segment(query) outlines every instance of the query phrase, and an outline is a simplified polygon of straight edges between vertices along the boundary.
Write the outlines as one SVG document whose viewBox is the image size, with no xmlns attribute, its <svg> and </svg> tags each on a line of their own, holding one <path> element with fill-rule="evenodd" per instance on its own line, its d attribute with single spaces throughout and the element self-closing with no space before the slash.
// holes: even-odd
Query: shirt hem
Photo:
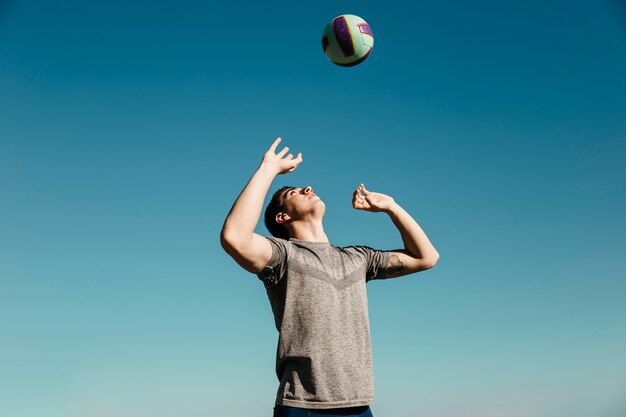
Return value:
<svg viewBox="0 0 626 417">
<path fill-rule="evenodd" d="M 280 405 L 310 409 L 320 409 L 343 408 L 371 405 L 375 404 L 373 398 L 344 401 L 320 402 L 300 400 L 280 398 L 278 398 L 275 404 Z"/>
</svg>

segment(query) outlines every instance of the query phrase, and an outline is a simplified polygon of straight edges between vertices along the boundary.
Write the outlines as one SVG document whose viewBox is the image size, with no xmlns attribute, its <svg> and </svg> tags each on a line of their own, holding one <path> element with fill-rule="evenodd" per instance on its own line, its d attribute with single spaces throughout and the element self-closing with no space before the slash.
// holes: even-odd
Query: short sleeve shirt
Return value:
<svg viewBox="0 0 626 417">
<path fill-rule="evenodd" d="M 384 278 L 389 256 L 388 252 L 373 249 L 367 246 L 338 247 L 326 242 L 315 242 L 267 237 L 272 247 L 272 258 L 257 275 L 264 285 L 270 302 L 279 336 L 276 360 L 276 371 L 279 382 L 276 404 L 305 408 L 317 409 L 350 407 L 374 404 L 373 372 L 366 284 L 369 280 Z"/>
</svg>

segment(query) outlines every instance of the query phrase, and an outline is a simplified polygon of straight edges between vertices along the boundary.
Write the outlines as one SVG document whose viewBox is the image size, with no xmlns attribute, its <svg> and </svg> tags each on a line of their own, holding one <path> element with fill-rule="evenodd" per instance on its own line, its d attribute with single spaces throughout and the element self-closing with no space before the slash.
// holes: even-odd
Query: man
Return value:
<svg viewBox="0 0 626 417">
<path fill-rule="evenodd" d="M 336 247 L 329 242 L 322 224 L 326 204 L 309 187 L 283 187 L 274 194 L 265 212 L 265 223 L 273 237 L 264 237 L 254 233 L 269 187 L 276 176 L 294 171 L 302 161 L 301 152 L 294 158 L 287 147 L 276 153 L 281 138 L 277 138 L 265 154 L 259 167 L 235 202 L 225 221 L 221 234 L 221 242 L 224 249 L 241 267 L 257 275 L 264 285 L 271 304 L 279 337 L 277 352 L 276 372 L 280 382 L 274 408 L 274 417 L 355 416 L 372 416 L 369 406 L 374 403 L 373 376 L 366 284 L 369 280 L 396 277 L 432 268 L 439 259 L 438 253 L 418 224 L 388 195 L 367 191 L 362 183 L 353 193 L 352 202 L 354 209 L 387 213 L 401 234 L 404 245 L 402 250 L 382 251 L 363 246 Z"/>
</svg>

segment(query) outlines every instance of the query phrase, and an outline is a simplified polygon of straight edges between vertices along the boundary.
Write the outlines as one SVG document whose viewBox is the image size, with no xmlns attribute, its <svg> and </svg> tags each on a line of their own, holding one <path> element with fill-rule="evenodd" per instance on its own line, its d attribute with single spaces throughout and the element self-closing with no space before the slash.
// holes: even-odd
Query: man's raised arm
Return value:
<svg viewBox="0 0 626 417">
<path fill-rule="evenodd" d="M 284 157 L 290 148 L 284 147 L 277 155 L 275 151 L 282 138 L 277 138 L 265 154 L 261 163 L 235 202 L 228 215 L 223 226 L 220 237 L 222 247 L 239 265 L 250 272 L 256 273 L 264 267 L 271 257 L 271 246 L 264 237 L 253 233 L 260 217 L 264 201 L 270 186 L 277 175 L 292 172 L 303 160 L 300 152 L 295 159 L 292 154 Z"/>
<path fill-rule="evenodd" d="M 438 262 L 439 254 L 417 222 L 399 205 L 395 202 L 393 198 L 384 194 L 368 191 L 362 183 L 353 194 L 353 208 L 373 212 L 384 212 L 388 214 L 401 235 L 405 248 L 401 250 L 389 251 L 389 259 L 386 271 L 386 277 L 395 277 L 409 274 L 432 268 Z"/>
</svg>

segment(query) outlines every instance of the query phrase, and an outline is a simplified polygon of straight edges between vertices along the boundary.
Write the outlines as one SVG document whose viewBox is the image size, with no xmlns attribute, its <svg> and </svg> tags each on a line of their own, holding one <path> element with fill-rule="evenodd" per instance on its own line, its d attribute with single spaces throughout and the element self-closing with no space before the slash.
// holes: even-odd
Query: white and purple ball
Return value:
<svg viewBox="0 0 626 417">
<path fill-rule="evenodd" d="M 322 46 L 325 54 L 331 61 L 337 65 L 346 67 L 358 65 L 368 58 L 373 48 L 374 42 L 373 34 L 369 25 L 366 21 L 356 15 L 344 14 L 335 18 L 325 27 L 322 37 Z"/>
</svg>

